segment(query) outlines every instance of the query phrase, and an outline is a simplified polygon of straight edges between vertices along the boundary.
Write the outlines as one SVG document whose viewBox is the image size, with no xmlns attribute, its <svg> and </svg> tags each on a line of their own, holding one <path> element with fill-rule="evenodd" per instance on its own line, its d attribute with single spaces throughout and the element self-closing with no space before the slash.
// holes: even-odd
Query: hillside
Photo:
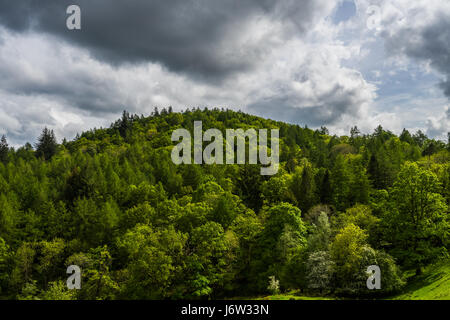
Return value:
<svg viewBox="0 0 450 320">
<path fill-rule="evenodd" d="M 379 126 L 370 134 L 363 134 L 354 126 L 348 136 L 331 135 L 325 127 L 314 130 L 228 110 L 189 110 L 179 113 L 170 109 L 156 110 L 148 117 L 127 114 L 107 128 L 93 129 L 78 136 L 72 141 L 57 142 L 53 131 L 44 129 L 34 148 L 30 143 L 16 150 L 7 146 L 7 137 L 2 140 L 0 147 L 0 298 L 14 299 L 221 299 L 239 296 L 280 297 L 279 292 L 300 292 L 303 297 L 390 297 L 408 287 L 412 295 L 441 297 L 433 288 L 448 288 L 448 277 L 438 278 L 438 271 L 430 271 L 416 280 L 405 278 L 405 269 L 418 274 L 447 255 L 450 247 L 448 206 L 450 201 L 450 144 L 427 138 L 422 132 L 410 133 L 405 129 L 399 137 Z M 177 142 L 170 141 L 175 129 L 187 129 L 193 138 L 194 121 L 202 121 L 203 131 L 213 128 L 218 129 L 226 140 L 225 129 L 279 129 L 280 168 L 275 175 L 261 175 L 261 164 L 175 164 L 170 156 Z M 65 271 L 71 265 L 80 266 L 82 281 L 81 290 L 67 290 Z M 382 273 L 380 290 L 368 290 L 366 269 L 372 265 L 379 266 Z"/>
<path fill-rule="evenodd" d="M 437 266 L 431 266 L 426 269 L 423 275 L 413 278 L 404 290 L 404 293 L 394 297 L 393 299 L 402 300 L 450 300 L 450 262 L 448 261 Z"/>
</svg>

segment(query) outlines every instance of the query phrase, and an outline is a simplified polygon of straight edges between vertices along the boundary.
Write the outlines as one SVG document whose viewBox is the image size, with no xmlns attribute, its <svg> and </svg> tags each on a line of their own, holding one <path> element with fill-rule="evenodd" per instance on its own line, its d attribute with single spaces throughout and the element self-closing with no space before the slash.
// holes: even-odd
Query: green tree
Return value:
<svg viewBox="0 0 450 320">
<path fill-rule="evenodd" d="M 11 254 L 9 246 L 6 243 L 3 238 L 0 237 L 0 296 L 2 296 L 8 293 L 7 291 L 10 276 L 10 272 L 9 272 L 11 261 Z"/>
<path fill-rule="evenodd" d="M 46 128 L 45 127 L 41 135 L 38 140 L 38 142 L 36 145 L 36 155 L 45 159 L 43 160 L 48 160 L 50 159 L 56 154 L 58 145 L 55 136 L 54 131 Z"/>
<path fill-rule="evenodd" d="M 299 207 L 303 212 L 307 212 L 313 205 L 317 203 L 316 184 L 315 186 L 314 172 L 312 166 L 307 161 L 303 168 L 301 179 L 301 184 L 299 189 L 300 193 L 300 197 L 298 200 Z"/>
<path fill-rule="evenodd" d="M 344 288 L 354 281 L 353 277 L 360 269 L 360 264 L 363 257 L 363 252 L 366 245 L 367 237 L 368 237 L 364 230 L 353 224 L 350 224 L 339 231 L 331 245 L 330 250 L 331 257 L 335 264 L 337 287 Z"/>
<path fill-rule="evenodd" d="M 64 256 L 65 242 L 61 239 L 56 239 L 50 242 L 48 241 L 43 241 L 39 243 L 40 255 L 38 264 L 36 268 L 40 275 L 42 276 L 44 284 L 44 288 L 47 288 L 47 286 L 49 279 L 55 279 L 60 274 L 60 270 L 64 267 L 62 263 Z"/>
<path fill-rule="evenodd" d="M 387 231 L 394 246 L 392 252 L 407 268 L 416 268 L 416 273 L 420 274 L 423 266 L 433 261 L 442 250 L 444 241 L 450 227 L 448 220 L 448 208 L 443 197 L 439 194 L 440 186 L 437 176 L 431 171 L 421 168 L 415 163 L 406 163 L 402 168 L 394 185 L 390 191 L 390 195 L 393 202 L 393 210 L 387 213 L 385 218 Z"/>
<path fill-rule="evenodd" d="M 81 290 L 76 294 L 79 299 L 95 300 L 97 299 L 106 300 L 115 298 L 119 291 L 119 286 L 113 278 L 111 271 L 112 261 L 112 257 L 106 245 L 101 247 L 91 248 L 88 253 L 80 253 L 70 256 L 66 261 L 66 265 L 76 265 L 80 267 L 82 274 Z M 48 294 L 57 294 L 70 298 L 65 292 L 61 292 L 61 288 L 57 284 L 50 287 Z"/>
<path fill-rule="evenodd" d="M 189 255 L 187 261 L 187 271 L 190 275 L 187 297 L 196 297 L 209 296 L 216 291 L 222 290 L 226 282 L 232 255 L 230 255 L 232 247 L 221 225 L 215 222 L 208 222 L 202 226 L 198 227 L 191 232 L 189 243 L 192 249 L 192 255 Z"/>
<path fill-rule="evenodd" d="M 310 254 L 306 265 L 307 270 L 308 288 L 316 290 L 319 290 L 320 294 L 323 294 L 324 290 L 329 291 L 331 287 L 333 277 L 334 269 L 334 262 L 331 260 L 329 252 L 325 251 L 318 251 Z"/>
<path fill-rule="evenodd" d="M 9 149 L 9 147 L 5 136 L 3 134 L 0 140 L 0 162 L 6 163 L 8 159 Z"/>
<path fill-rule="evenodd" d="M 328 216 L 325 212 L 321 212 L 317 220 L 313 225 L 313 229 L 312 233 L 308 238 L 308 250 L 312 252 L 321 251 L 328 251 L 331 237 L 331 227 L 329 221 Z"/>
<path fill-rule="evenodd" d="M 350 206 L 350 185 L 351 175 L 349 171 L 349 167 L 346 163 L 344 155 L 338 155 L 336 159 L 333 167 L 331 171 L 331 186 L 333 191 L 332 196 L 333 203 L 339 211 Z"/>
<path fill-rule="evenodd" d="M 438 151 L 438 147 L 437 143 L 433 140 L 428 140 L 423 150 L 422 155 L 424 156 L 428 156 L 429 159 L 430 157 L 430 156 L 434 154 Z"/>
<path fill-rule="evenodd" d="M 11 286 L 17 291 L 21 290 L 24 285 L 33 281 L 33 274 L 34 268 L 33 268 L 36 255 L 36 251 L 33 244 L 27 243 L 25 242 L 18 248 L 14 256 L 14 263 L 15 265 L 11 275 Z"/>
<path fill-rule="evenodd" d="M 320 188 L 320 202 L 324 204 L 331 204 L 332 202 L 332 191 L 330 179 L 330 174 L 329 170 L 325 169 L 326 170 L 321 181 Z"/>
<path fill-rule="evenodd" d="M 413 135 L 413 139 L 416 143 L 418 145 L 421 147 L 422 147 L 428 138 L 421 130 L 419 130 Z"/>
<path fill-rule="evenodd" d="M 44 300 L 75 300 L 76 298 L 76 292 L 73 290 L 68 290 L 67 285 L 64 281 L 60 280 L 58 281 L 54 281 L 49 283 L 49 288 L 45 291 L 40 294 L 41 299 Z"/>
<path fill-rule="evenodd" d="M 272 275 L 281 278 L 286 273 L 285 269 L 290 265 L 290 262 L 299 250 L 306 246 L 306 240 L 307 228 L 301 218 L 301 210 L 290 204 L 284 203 L 269 208 L 266 213 L 264 229 L 260 236 L 259 247 L 260 252 L 259 263 L 255 265 L 257 274 L 259 278 L 258 282 L 261 291 L 265 288 L 263 280 Z"/>
<path fill-rule="evenodd" d="M 8 240 L 12 240 L 15 232 L 15 226 L 17 219 L 15 208 L 10 204 L 10 202 L 5 194 L 1 194 L 0 197 L 0 233 L 4 239 Z"/>
<path fill-rule="evenodd" d="M 262 185 L 262 192 L 264 200 L 269 204 L 274 204 L 282 202 L 292 202 L 292 197 L 291 193 L 289 189 L 289 182 L 290 174 L 285 174 L 280 176 L 275 176 L 266 181 Z"/>
<path fill-rule="evenodd" d="M 178 288 L 177 280 L 182 278 L 182 273 L 184 269 L 184 262 L 183 255 L 187 237 L 171 228 L 167 230 L 154 230 L 149 226 L 143 225 L 139 225 L 130 230 L 122 237 L 118 241 L 118 247 L 122 255 L 125 255 L 126 267 L 124 274 L 124 283 L 120 294 L 128 299 L 163 299 L 177 293 L 184 294 L 185 287 Z"/>
<path fill-rule="evenodd" d="M 262 177 L 260 173 L 260 167 L 257 165 L 246 164 L 239 166 L 239 173 L 236 179 L 236 183 L 237 193 L 247 206 L 257 212 L 259 211 L 262 206 L 263 202 L 261 190 L 262 181 Z"/>
<path fill-rule="evenodd" d="M 348 209 L 343 213 L 339 215 L 339 224 L 341 228 L 346 226 L 350 224 L 353 224 L 366 231 L 370 234 L 370 235 L 374 233 L 380 222 L 380 219 L 373 215 L 370 207 L 365 205 L 358 204 Z"/>
</svg>

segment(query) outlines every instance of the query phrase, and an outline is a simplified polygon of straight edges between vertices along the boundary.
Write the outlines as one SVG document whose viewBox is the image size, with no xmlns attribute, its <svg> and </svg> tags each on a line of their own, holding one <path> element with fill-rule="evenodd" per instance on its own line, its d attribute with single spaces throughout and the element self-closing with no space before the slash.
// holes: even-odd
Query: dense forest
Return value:
<svg viewBox="0 0 450 320">
<path fill-rule="evenodd" d="M 228 110 L 193 109 L 178 113 L 170 109 L 156 110 L 148 117 L 126 113 L 109 127 L 84 132 L 73 140 L 58 144 L 54 132 L 45 128 L 36 143 L 17 148 L 9 148 L 6 136 L 0 142 L 0 297 L 4 299 L 215 299 L 258 295 L 295 289 L 310 295 L 345 297 L 384 297 L 402 290 L 407 281 L 406 273 L 420 274 L 425 266 L 448 258 L 450 250 L 450 144 L 429 138 L 422 132 L 411 133 L 405 130 L 398 136 L 378 126 L 372 134 L 361 134 L 356 126 L 345 136 L 331 135 L 325 127 L 314 130 Z M 259 165 L 174 165 L 171 159 L 171 133 L 178 128 L 193 129 L 194 121 L 202 121 L 204 130 L 215 127 L 223 132 L 229 128 L 280 129 L 280 169 L 275 176 L 262 176 Z M 68 290 L 66 286 L 68 265 L 79 265 L 82 271 L 81 290 Z M 381 290 L 368 290 L 366 286 L 368 265 L 378 265 L 381 270 Z"/>
</svg>

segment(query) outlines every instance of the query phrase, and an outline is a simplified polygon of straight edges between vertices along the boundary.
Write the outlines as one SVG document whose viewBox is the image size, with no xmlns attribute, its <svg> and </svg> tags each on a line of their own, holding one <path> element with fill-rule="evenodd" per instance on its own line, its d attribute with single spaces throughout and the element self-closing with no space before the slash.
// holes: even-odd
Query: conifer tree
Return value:
<svg viewBox="0 0 450 320">
<path fill-rule="evenodd" d="M 301 211 L 306 213 L 317 201 L 316 188 L 314 177 L 314 173 L 312 167 L 309 163 L 306 163 L 303 169 L 300 187 L 300 192 L 299 207 Z"/>
<path fill-rule="evenodd" d="M 42 157 L 46 160 L 50 159 L 56 154 L 58 145 L 53 130 L 49 130 L 46 126 L 38 140 L 38 142 L 36 145 L 36 153 L 37 157 Z"/>
<path fill-rule="evenodd" d="M 8 159 L 8 155 L 9 149 L 7 141 L 5 136 L 3 134 L 0 140 L 0 162 L 6 163 Z"/>
</svg>

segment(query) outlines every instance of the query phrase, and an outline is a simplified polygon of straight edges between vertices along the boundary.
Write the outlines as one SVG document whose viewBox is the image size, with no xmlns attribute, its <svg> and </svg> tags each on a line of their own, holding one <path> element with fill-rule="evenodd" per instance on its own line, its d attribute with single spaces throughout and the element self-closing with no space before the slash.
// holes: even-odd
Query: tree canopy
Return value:
<svg viewBox="0 0 450 320">
<path fill-rule="evenodd" d="M 379 126 L 372 134 L 363 134 L 354 126 L 348 136 L 331 136 L 326 127 L 314 130 L 228 110 L 194 109 L 179 113 L 170 109 L 155 110 L 149 118 L 126 113 L 108 128 L 95 129 L 81 133 L 75 139 L 58 144 L 54 132 L 45 127 L 34 150 L 31 143 L 19 148 L 10 148 L 4 136 L 0 142 L 0 298 L 25 299 L 198 299 L 256 295 L 281 290 L 299 289 L 313 294 L 370 295 L 374 293 L 366 288 L 367 266 L 378 265 L 382 270 L 382 294 L 390 294 L 404 286 L 403 272 L 420 272 L 421 268 L 449 254 L 450 157 L 448 144 L 428 138 L 421 132 L 411 134 L 405 130 L 399 137 Z M 280 169 L 275 176 L 260 176 L 260 165 L 175 165 L 171 160 L 171 134 L 177 127 L 193 131 L 193 122 L 202 120 L 204 130 L 217 127 L 223 134 L 227 128 L 280 129 Z M 74 263 L 82 269 L 82 290 L 69 291 L 65 285 L 65 269 Z"/>
</svg>

